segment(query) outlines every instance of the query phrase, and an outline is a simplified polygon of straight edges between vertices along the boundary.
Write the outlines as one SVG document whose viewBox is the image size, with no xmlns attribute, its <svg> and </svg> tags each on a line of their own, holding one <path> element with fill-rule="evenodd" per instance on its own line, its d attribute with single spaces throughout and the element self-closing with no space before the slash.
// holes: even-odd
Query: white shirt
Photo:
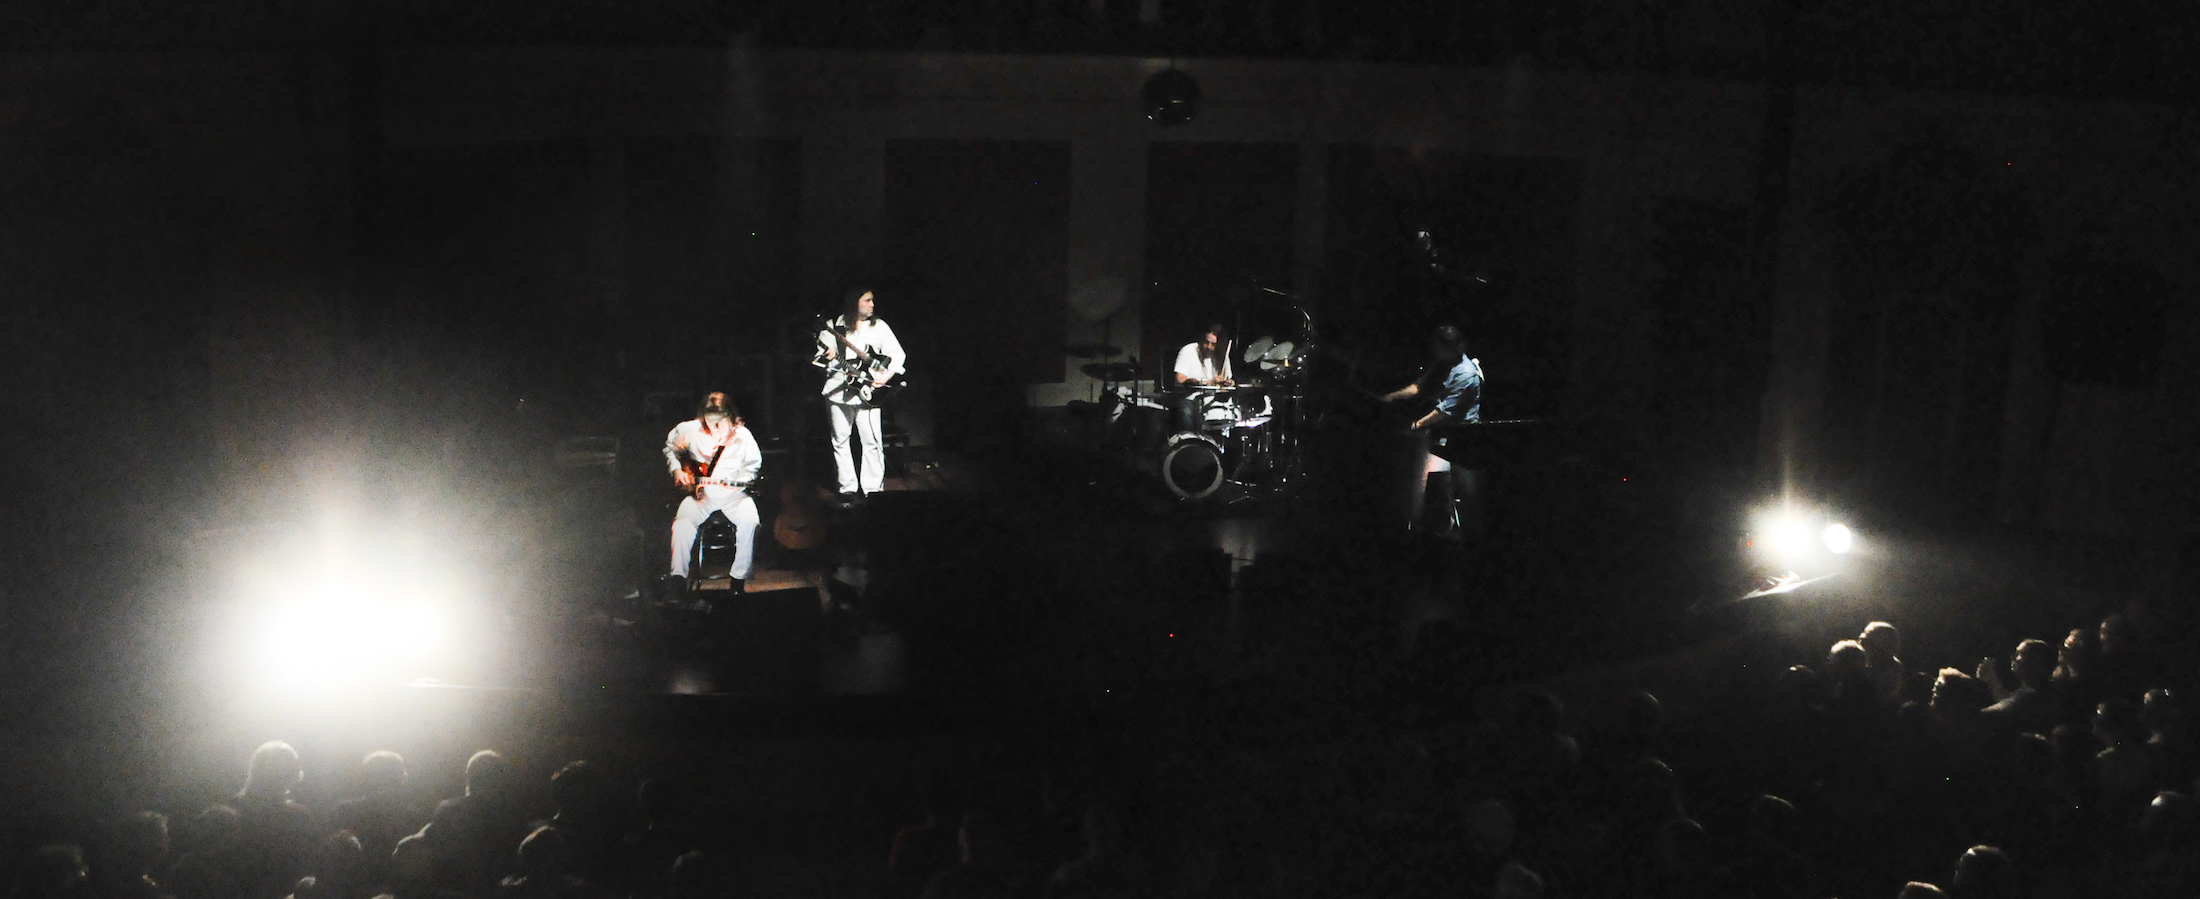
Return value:
<svg viewBox="0 0 2200 899">
<path fill-rule="evenodd" d="M 712 480 L 723 479 L 733 483 L 745 483 L 755 480 L 760 470 L 762 458 L 759 446 L 745 427 L 728 421 L 714 430 L 708 429 L 700 419 L 682 422 L 668 433 L 664 453 L 670 473 L 681 471 L 683 461 L 692 460 L 699 466 L 708 465 L 721 446 L 725 447 L 711 476 Z M 736 487 L 715 484 L 704 487 L 705 498 L 713 500 L 729 499 L 739 491 Z"/>
<path fill-rule="evenodd" d="M 883 354 L 890 360 L 884 376 L 890 378 L 906 371 L 905 352 L 891 328 L 880 319 L 872 318 L 847 334 L 848 341 L 869 354 Z M 817 336 L 817 349 L 812 364 L 823 368 L 836 359 L 845 359 L 853 356 L 836 339 L 833 329 L 845 327 L 846 315 L 834 318 Z M 845 405 L 860 405 L 860 401 L 852 392 L 831 394 L 831 401 Z"/>
<path fill-rule="evenodd" d="M 1212 382 L 1218 378 L 1232 378 L 1230 361 L 1224 353 L 1225 345 L 1218 345 L 1211 359 L 1204 360 L 1200 359 L 1200 343 L 1195 341 L 1184 346 L 1177 355 L 1173 371 L 1190 379 Z"/>
</svg>

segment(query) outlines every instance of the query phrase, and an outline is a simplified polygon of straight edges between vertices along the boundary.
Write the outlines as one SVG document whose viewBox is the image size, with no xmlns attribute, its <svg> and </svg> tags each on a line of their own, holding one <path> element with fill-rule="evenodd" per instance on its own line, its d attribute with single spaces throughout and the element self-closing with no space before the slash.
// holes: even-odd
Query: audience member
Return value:
<svg viewBox="0 0 2200 899">
<path fill-rule="evenodd" d="M 1912 881 L 1905 884 L 1898 895 L 1898 899 L 1939 899 L 1948 895 L 1934 884 L 1924 882 Z"/>
<path fill-rule="evenodd" d="M 1019 895 L 1007 858 L 1006 831 L 998 818 L 986 812 L 974 811 L 964 815 L 958 834 L 961 863 L 935 875 L 921 895 L 923 899 L 1005 899 Z"/>
<path fill-rule="evenodd" d="M 1994 759 L 1993 749 L 1997 741 L 1983 713 L 1993 699 L 1986 685 L 1954 668 L 1942 668 L 1934 684 L 1930 708 L 1937 726 L 1938 744 L 1949 775 L 1959 779 L 1984 777 Z"/>
<path fill-rule="evenodd" d="M 2052 647 L 2043 640 L 2029 639 L 2019 643 L 2009 666 L 2015 681 L 2013 685 L 2002 678 L 2000 668 L 1989 660 L 1981 665 L 1979 678 L 1992 689 L 1995 701 L 1984 713 L 1989 723 L 2001 732 L 2046 734 L 2055 724 L 2055 709 L 2050 692 L 2055 661 Z"/>
<path fill-rule="evenodd" d="M 1084 817 L 1084 829 L 1087 847 L 1083 855 L 1057 868 L 1047 882 L 1047 895 L 1061 897 L 1129 897 L 1145 895 L 1146 873 L 1142 861 L 1124 850 L 1124 824 L 1118 812 L 1106 804 L 1095 804 L 1088 809 Z"/>
<path fill-rule="evenodd" d="M 1893 624 L 1883 621 L 1873 621 L 1864 628 L 1857 639 L 1865 653 L 1864 663 L 1866 676 L 1877 688 L 1880 696 L 1889 701 L 1899 700 L 1906 685 L 1907 674 L 1903 662 L 1899 657 L 1902 643 L 1900 633 Z"/>
<path fill-rule="evenodd" d="M 207 808 L 194 818 L 185 833 L 184 849 L 170 868 L 165 883 L 179 899 L 229 899 L 243 894 L 244 860 L 240 845 L 241 829 L 238 811 L 226 805 L 216 805 Z"/>
<path fill-rule="evenodd" d="M 310 873 L 298 882 L 290 895 L 290 899 L 364 899 L 370 894 L 366 877 L 366 861 L 360 841 L 349 830 L 339 830 L 321 842 L 310 868 Z"/>
<path fill-rule="evenodd" d="M 711 857 L 700 851 L 689 851 L 678 857 L 672 864 L 669 876 L 669 899 L 722 899 L 721 882 L 723 876 Z"/>
<path fill-rule="evenodd" d="M 2075 723 L 2089 719 L 2100 701 L 2105 697 L 2102 683 L 2096 669 L 2097 652 L 2092 631 L 2083 628 L 2070 630 L 2058 650 L 2057 665 L 2051 679 L 2055 689 L 2057 719 L 2058 723 Z"/>
<path fill-rule="evenodd" d="M 493 894 L 499 899 L 559 899 L 586 894 L 579 883 L 567 874 L 567 845 L 555 828 L 544 826 L 536 829 L 518 844 L 514 873 L 501 880 Z"/>
<path fill-rule="evenodd" d="M 440 885 L 468 892 L 483 892 L 513 872 L 514 850 L 529 832 L 516 795 L 516 771 L 502 755 L 488 749 L 473 753 L 465 767 L 465 793 L 440 803 L 434 816 L 443 826 L 432 825 L 432 862 L 439 876 L 454 879 L 439 881 Z M 430 835 L 430 829 L 423 828 L 422 835 Z"/>
<path fill-rule="evenodd" d="M 1509 862 L 1497 871 L 1491 889 L 1492 899 L 1542 899 L 1544 892 L 1544 881 L 1537 873 L 1516 862 Z"/>
<path fill-rule="evenodd" d="M 2017 874 L 2011 860 L 1999 848 L 1986 845 L 1976 845 L 1965 851 L 1957 860 L 1948 892 L 1953 899 L 2016 899 L 2018 888 Z"/>
<path fill-rule="evenodd" d="M 89 883 L 91 892 L 103 899 L 165 899 L 171 895 L 152 878 L 152 872 L 169 852 L 170 844 L 167 818 L 157 813 L 146 811 L 129 816 L 107 827 L 102 839 L 94 844 L 95 851 L 89 865 Z"/>
<path fill-rule="evenodd" d="M 410 776 L 403 757 L 395 752 L 384 750 L 367 754 L 357 769 L 359 795 L 338 801 L 329 824 L 333 829 L 349 831 L 357 838 L 365 860 L 362 876 L 367 883 L 378 887 L 387 885 L 390 873 L 390 859 L 398 841 L 420 828 L 425 822 L 426 812 L 405 793 Z"/>
<path fill-rule="evenodd" d="M 2118 818 L 2135 815 L 2140 805 L 2151 799 L 2158 784 L 2159 770 L 2136 709 L 2130 701 L 2110 698 L 2099 705 L 2093 724 L 2093 736 L 2103 748 L 2094 756 L 2100 803 L 2109 814 Z"/>
<path fill-rule="evenodd" d="M 72 844 L 48 844 L 37 847 L 26 861 L 14 892 L 25 899 L 76 899 L 89 896 L 89 871 L 80 847 Z"/>
<path fill-rule="evenodd" d="M 915 896 L 939 873 L 959 863 L 960 857 L 956 828 L 947 823 L 951 811 L 943 782 L 936 778 L 927 778 L 918 787 L 919 822 L 896 832 L 888 856 L 888 872 L 893 881 L 889 896 Z"/>
<path fill-rule="evenodd" d="M 2160 782 L 2180 789 L 2190 789 L 2200 774 L 2200 748 L 2194 741 L 2180 694 L 2165 688 L 2148 690 L 2141 701 L 2140 720 L 2149 732 L 2147 744 L 2160 768 Z"/>
<path fill-rule="evenodd" d="M 566 874 L 592 885 L 607 887 L 615 886 L 622 874 L 615 863 L 620 847 L 623 822 L 618 819 L 614 794 L 599 769 L 584 760 L 570 762 L 551 777 L 551 791 L 557 810 L 552 818 L 537 824 L 554 829 L 561 840 Z"/>
<path fill-rule="evenodd" d="M 684 819 L 686 792 L 678 782 L 665 777 L 645 779 L 637 790 L 637 809 L 641 817 L 639 829 L 626 835 L 622 842 L 627 871 L 625 881 L 635 899 L 657 899 L 669 890 L 669 874 L 678 858 L 698 848 L 696 838 L 687 830 Z"/>
<path fill-rule="evenodd" d="M 291 790 L 303 781 L 304 772 L 298 753 L 287 742 L 271 741 L 258 747 L 250 758 L 244 786 L 229 803 L 237 811 L 238 886 L 242 899 L 277 899 L 287 894 L 298 879 L 304 875 L 314 845 L 312 816 L 307 807 L 291 798 Z"/>
<path fill-rule="evenodd" d="M 2096 663 L 2100 671 L 2103 692 L 2106 697 L 2135 701 L 2146 690 L 2163 684 L 2152 651 L 2130 618 L 2118 611 L 2103 618 L 2097 629 L 2098 649 Z"/>
</svg>

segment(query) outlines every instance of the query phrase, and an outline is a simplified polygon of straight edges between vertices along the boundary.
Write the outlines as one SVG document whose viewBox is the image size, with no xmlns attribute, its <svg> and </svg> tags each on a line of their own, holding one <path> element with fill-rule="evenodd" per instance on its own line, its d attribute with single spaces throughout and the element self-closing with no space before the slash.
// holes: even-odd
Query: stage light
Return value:
<svg viewBox="0 0 2200 899">
<path fill-rule="evenodd" d="M 225 637 L 217 638 L 217 663 L 238 678 L 250 693 L 302 699 L 376 684 L 395 685 L 444 671 L 460 617 L 461 597 L 472 593 L 424 540 L 327 539 L 313 546 L 287 548 L 299 560 L 247 567 L 231 588 L 234 614 Z"/>
<path fill-rule="evenodd" d="M 1844 554 L 1852 550 L 1854 537 L 1852 532 L 1842 523 L 1833 523 L 1826 526 L 1821 534 L 1821 539 L 1828 551 L 1838 554 Z"/>
<path fill-rule="evenodd" d="M 1800 572 L 1803 576 L 1813 578 L 1847 568 L 1847 564 L 1837 560 L 1857 551 L 1857 537 L 1851 528 L 1824 509 L 1789 500 L 1761 508 L 1751 517 L 1750 525 L 1741 542 L 1763 572 Z"/>
<path fill-rule="evenodd" d="M 1795 517 L 1781 516 L 1772 525 L 1767 537 L 1774 552 L 1784 558 L 1792 558 L 1806 552 L 1810 546 L 1810 537 L 1807 525 L 1801 520 Z"/>
</svg>

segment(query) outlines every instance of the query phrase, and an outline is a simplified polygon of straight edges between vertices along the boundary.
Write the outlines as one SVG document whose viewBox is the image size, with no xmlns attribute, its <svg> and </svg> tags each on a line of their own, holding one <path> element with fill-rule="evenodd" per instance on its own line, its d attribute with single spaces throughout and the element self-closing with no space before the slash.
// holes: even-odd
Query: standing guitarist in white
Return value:
<svg viewBox="0 0 2200 899">
<path fill-rule="evenodd" d="M 817 336 L 817 351 L 812 363 L 828 371 L 823 391 L 832 428 L 832 443 L 837 467 L 838 491 L 843 497 L 879 492 L 883 487 L 885 461 L 882 442 L 880 409 L 871 403 L 871 392 L 906 370 L 904 352 L 889 325 L 874 317 L 875 294 L 867 288 L 857 287 L 846 292 L 843 314 L 827 323 Z M 860 439 L 863 454 L 861 482 L 850 442 L 851 429 Z"/>
<path fill-rule="evenodd" d="M 737 530 L 737 549 L 729 576 L 745 582 L 751 571 L 755 533 L 760 520 L 757 507 L 747 488 L 758 475 L 762 460 L 760 448 L 740 419 L 737 409 L 722 391 L 707 394 L 695 419 L 678 424 L 669 432 L 663 452 L 675 484 L 689 494 L 680 504 L 671 528 L 671 574 L 685 579 L 689 573 L 689 562 L 699 526 L 714 511 L 723 511 Z"/>
</svg>

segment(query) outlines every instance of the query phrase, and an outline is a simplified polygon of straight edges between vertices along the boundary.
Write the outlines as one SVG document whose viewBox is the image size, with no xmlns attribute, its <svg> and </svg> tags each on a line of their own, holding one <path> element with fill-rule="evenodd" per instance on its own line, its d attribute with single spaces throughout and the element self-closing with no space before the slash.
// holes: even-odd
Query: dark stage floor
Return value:
<svg viewBox="0 0 2200 899">
<path fill-rule="evenodd" d="M 757 569 L 743 594 L 699 592 L 705 604 L 628 599 L 561 599 L 519 609 L 495 656 L 426 677 L 444 685 L 622 698 L 685 694 L 748 700 L 832 696 L 903 696 L 963 703 L 1198 691 L 1224 685 L 1301 683 L 1395 698 L 1468 680 L 1506 683 L 1668 647 L 1691 626 L 1681 610 L 1700 599 L 1712 572 L 1698 543 L 1717 538 L 1680 527 L 1630 480 L 1576 455 L 1548 454 L 1492 473 L 1480 524 L 1466 532 L 1408 532 L 1401 512 L 1414 455 L 1400 440 L 1355 433 L 1310 440 L 1300 485 L 1282 494 L 1177 500 L 1152 476 L 1067 447 L 996 454 L 930 456 L 862 506 L 830 512 L 830 544 L 798 554 L 772 546 L 767 501 Z"/>
</svg>

